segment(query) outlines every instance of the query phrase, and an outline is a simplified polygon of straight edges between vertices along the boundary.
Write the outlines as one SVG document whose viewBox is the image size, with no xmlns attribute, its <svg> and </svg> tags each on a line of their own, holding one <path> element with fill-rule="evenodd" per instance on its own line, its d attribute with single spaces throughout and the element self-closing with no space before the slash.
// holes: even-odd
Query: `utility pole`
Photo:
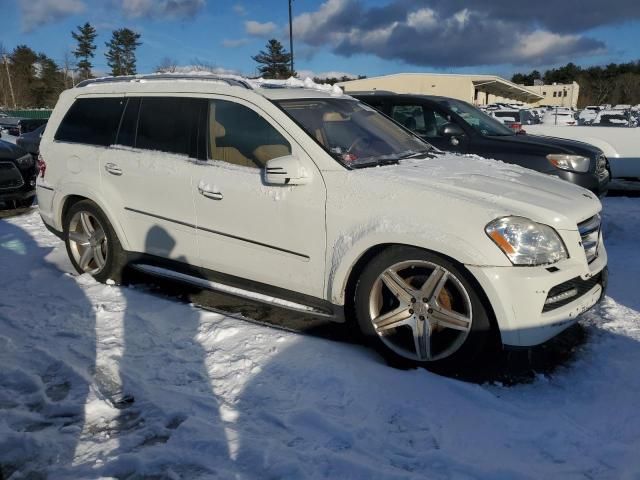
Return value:
<svg viewBox="0 0 640 480">
<path fill-rule="evenodd" d="M 6 53 L 3 57 L 4 62 L 6 69 L 9 86 L 10 91 L 12 99 L 14 109 L 18 108 L 17 107 L 14 93 L 11 80 L 11 77 L 7 60 L 7 58 Z"/>
<path fill-rule="evenodd" d="M 292 75 L 293 75 L 294 69 L 294 61 L 293 44 L 292 21 L 292 1 L 294 0 L 288 0 L 289 16 L 289 20 L 290 52 L 291 57 L 290 58 L 290 67 Z"/>
</svg>

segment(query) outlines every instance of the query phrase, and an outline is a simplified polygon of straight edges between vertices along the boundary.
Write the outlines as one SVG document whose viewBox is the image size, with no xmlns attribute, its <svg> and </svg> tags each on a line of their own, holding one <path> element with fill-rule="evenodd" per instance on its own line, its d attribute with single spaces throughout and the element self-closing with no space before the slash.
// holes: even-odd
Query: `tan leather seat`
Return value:
<svg viewBox="0 0 640 480">
<path fill-rule="evenodd" d="M 287 146 L 279 144 L 273 145 L 262 145 L 258 147 L 253 151 L 253 155 L 255 159 L 263 165 L 265 165 L 268 160 L 285 156 L 290 155 L 290 150 Z"/>
<path fill-rule="evenodd" d="M 212 141 L 211 150 L 212 159 L 224 161 L 232 164 L 255 168 L 262 168 L 257 163 L 245 156 L 235 147 L 217 146 L 218 140 L 226 135 L 226 131 L 223 125 L 215 120 L 211 122 L 211 137 Z"/>
</svg>

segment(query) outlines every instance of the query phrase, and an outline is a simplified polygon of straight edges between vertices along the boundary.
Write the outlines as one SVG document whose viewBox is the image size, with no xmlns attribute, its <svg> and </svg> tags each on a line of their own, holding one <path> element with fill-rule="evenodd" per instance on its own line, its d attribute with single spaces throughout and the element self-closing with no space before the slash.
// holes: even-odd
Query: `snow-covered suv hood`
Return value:
<svg viewBox="0 0 640 480">
<path fill-rule="evenodd" d="M 587 190 L 558 178 L 540 173 L 521 167 L 472 155 L 460 155 L 444 154 L 431 158 L 403 160 L 399 164 L 370 169 L 373 176 L 383 175 L 386 181 L 396 183 L 398 187 L 413 188 L 419 196 L 420 191 L 436 192 L 440 194 L 466 198 L 477 205 L 481 204 L 497 215 L 516 215 L 525 216 L 539 222 L 550 224 L 557 228 L 575 230 L 578 223 L 592 216 L 601 210 L 601 203 L 595 195 Z"/>
</svg>

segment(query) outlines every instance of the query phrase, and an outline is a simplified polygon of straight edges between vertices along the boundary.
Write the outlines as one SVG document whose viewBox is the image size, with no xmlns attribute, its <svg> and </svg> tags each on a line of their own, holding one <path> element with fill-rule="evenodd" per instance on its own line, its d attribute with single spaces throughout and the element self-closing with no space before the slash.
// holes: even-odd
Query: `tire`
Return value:
<svg viewBox="0 0 640 480">
<path fill-rule="evenodd" d="M 466 367 L 482 352 L 494 334 L 488 312 L 482 300 L 482 294 L 470 275 L 463 267 L 440 255 L 417 248 L 404 246 L 394 246 L 385 250 L 372 259 L 362 272 L 355 288 L 354 308 L 357 324 L 368 343 L 381 353 L 391 365 L 401 367 L 421 365 L 437 368 Z"/>
<path fill-rule="evenodd" d="M 98 281 L 104 283 L 110 280 L 117 284 L 121 283 L 126 260 L 126 255 L 112 226 L 105 215 L 96 204 L 88 200 L 82 200 L 71 207 L 65 216 L 63 228 L 63 233 L 68 255 L 74 267 L 80 274 L 89 273 Z M 93 229 L 93 233 L 86 231 Z"/>
</svg>

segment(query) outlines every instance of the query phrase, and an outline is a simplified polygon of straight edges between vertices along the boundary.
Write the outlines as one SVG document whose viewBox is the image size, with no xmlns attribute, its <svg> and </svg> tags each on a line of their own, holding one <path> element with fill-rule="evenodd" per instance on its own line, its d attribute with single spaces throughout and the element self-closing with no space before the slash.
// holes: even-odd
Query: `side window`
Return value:
<svg viewBox="0 0 640 480">
<path fill-rule="evenodd" d="M 437 138 L 441 137 L 441 127 L 451 121 L 437 111 L 427 106 L 417 106 L 397 105 L 392 108 L 392 114 L 393 118 L 409 128 L 406 122 L 406 118 L 407 114 L 411 114 L 415 122 L 416 127 L 412 129 L 419 135 L 428 138 Z M 402 117 L 406 117 L 404 122 L 398 119 Z"/>
<path fill-rule="evenodd" d="M 420 135 L 425 135 L 425 121 L 423 107 L 418 105 L 394 105 L 392 108 L 392 118 L 410 130 L 414 131 Z"/>
<path fill-rule="evenodd" d="M 139 148 L 186 155 L 195 158 L 206 158 L 206 149 L 204 141 L 205 121 L 205 116 L 207 101 L 203 99 L 176 97 L 142 97 L 140 100 L 135 147 Z M 125 118 L 120 141 L 130 141 L 135 115 L 135 103 L 133 103 L 131 114 L 128 107 Z"/>
<path fill-rule="evenodd" d="M 77 99 L 66 114 L 55 135 L 54 140 L 103 146 L 114 144 L 126 98 L 111 98 L 83 98 Z"/>
<path fill-rule="evenodd" d="M 218 100 L 210 101 L 209 114 L 209 150 L 211 159 L 254 168 L 262 168 L 268 160 L 291 154 L 291 145 L 279 132 L 262 117 L 254 111 L 242 105 L 233 102 Z"/>
</svg>

